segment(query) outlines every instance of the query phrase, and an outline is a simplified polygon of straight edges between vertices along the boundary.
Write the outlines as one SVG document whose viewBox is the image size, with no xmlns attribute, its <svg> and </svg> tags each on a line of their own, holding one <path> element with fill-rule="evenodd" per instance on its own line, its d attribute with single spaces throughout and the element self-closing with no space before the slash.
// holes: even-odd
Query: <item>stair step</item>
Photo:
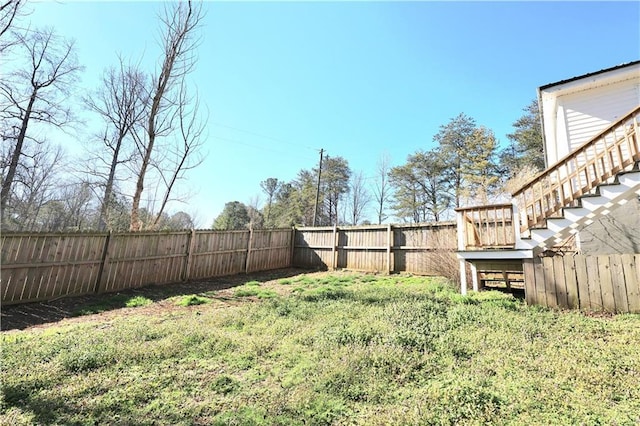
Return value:
<svg viewBox="0 0 640 426">
<path fill-rule="evenodd" d="M 633 187 L 640 184 L 640 172 L 636 171 L 631 172 L 623 173 L 618 174 L 617 178 L 619 183 L 628 187 Z"/>
<path fill-rule="evenodd" d="M 563 217 L 567 219 L 572 222 L 576 222 L 588 216 L 592 212 L 587 209 L 583 207 L 566 207 L 562 209 Z"/>
<path fill-rule="evenodd" d="M 629 191 L 630 187 L 620 183 L 615 184 L 610 184 L 602 185 L 598 186 L 598 191 L 599 195 L 605 198 L 609 199 L 613 199 L 618 197 L 628 191 Z"/>
<path fill-rule="evenodd" d="M 552 231 L 556 232 L 560 232 L 565 229 L 571 227 L 575 222 L 563 217 L 556 218 L 547 218 L 547 228 Z"/>
<path fill-rule="evenodd" d="M 554 237 L 557 232 L 547 228 L 536 228 L 531 230 L 531 240 L 541 243 L 550 239 Z"/>
<path fill-rule="evenodd" d="M 560 210 L 561 216 L 547 218 L 545 227 L 529 229 L 529 237 L 521 237 L 518 244 L 518 248 L 525 249 L 533 249 L 537 247 L 546 248 L 562 242 L 575 233 L 577 228 L 591 223 L 598 217 L 605 215 L 619 205 L 640 195 L 640 162 L 636 162 L 631 170 L 618 173 L 612 182 L 604 183 L 597 186 L 592 193 L 585 194 L 577 199 L 577 206 L 564 207 Z"/>
<path fill-rule="evenodd" d="M 591 196 L 587 197 L 580 197 L 580 205 L 588 210 L 593 211 L 598 209 L 605 208 L 609 207 L 611 203 L 611 199 L 605 197 L 599 196 Z"/>
</svg>

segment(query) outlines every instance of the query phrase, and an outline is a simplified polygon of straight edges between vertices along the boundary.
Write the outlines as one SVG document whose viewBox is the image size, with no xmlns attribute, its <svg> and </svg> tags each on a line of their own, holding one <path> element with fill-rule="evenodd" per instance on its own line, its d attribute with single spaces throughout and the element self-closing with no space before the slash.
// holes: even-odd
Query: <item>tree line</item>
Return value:
<svg viewBox="0 0 640 426">
<path fill-rule="evenodd" d="M 189 77 L 197 62 L 196 50 L 199 43 L 199 29 L 203 16 L 201 4 L 184 1 L 165 4 L 159 15 L 160 41 L 155 70 L 144 69 L 131 58 L 114 57 L 113 66 L 105 69 L 98 88 L 80 95 L 82 108 L 92 113 L 91 119 L 99 123 L 99 131 L 92 135 L 83 148 L 84 162 L 67 160 L 64 148 L 50 139 L 52 134 L 76 135 L 84 125 L 72 107 L 77 90 L 77 84 L 84 67 L 79 63 L 74 41 L 59 36 L 53 28 L 32 28 L 27 21 L 29 13 L 25 0 L 3 0 L 0 4 L 0 54 L 3 76 L 0 82 L 0 133 L 3 140 L 0 163 L 2 183 L 0 202 L 0 223 L 3 230 L 46 230 L 93 229 L 113 231 L 192 227 L 194 220 L 186 213 L 166 214 L 168 202 L 180 197 L 178 183 L 188 171 L 200 163 L 205 123 L 197 94 L 189 85 Z M 141 52 L 144 48 L 144 40 L 139 40 Z"/>
<path fill-rule="evenodd" d="M 392 217 L 401 222 L 412 223 L 437 221 L 453 219 L 453 210 L 464 205 L 477 205 L 506 200 L 509 194 L 545 167 L 542 136 L 537 99 L 523 109 L 523 114 L 513 125 L 513 132 L 507 135 L 510 143 L 501 150 L 493 131 L 476 123 L 475 119 L 462 113 L 440 126 L 438 133 L 433 136 L 435 147 L 429 150 L 419 150 L 407 156 L 405 164 L 392 167 L 388 155 L 382 155 L 376 164 L 373 176 L 365 177 L 363 173 L 352 171 L 346 158 L 328 156 L 321 160 L 319 167 L 300 170 L 295 179 L 287 182 L 272 176 L 259 184 L 266 201 L 260 209 L 256 201 L 247 205 L 239 201 L 229 202 L 211 226 L 215 229 L 269 228 L 288 227 L 295 225 L 309 226 L 357 225 L 375 223 L 381 224 Z"/>
<path fill-rule="evenodd" d="M 85 69 L 78 61 L 75 43 L 57 34 L 53 28 L 32 28 L 29 23 L 26 0 L 0 0 L 0 134 L 3 143 L 0 149 L 0 225 L 2 230 L 33 231 L 88 230 L 130 231 L 194 228 L 194 219 L 186 212 L 167 214 L 167 206 L 174 200 L 187 200 L 179 188 L 187 173 L 201 163 L 206 121 L 197 92 L 192 88 L 190 77 L 196 65 L 203 15 L 201 4 L 187 1 L 164 3 L 159 14 L 159 48 L 154 69 L 143 68 L 138 61 L 118 55 L 113 58 L 113 65 L 104 70 L 98 86 L 86 93 L 78 92 L 78 81 Z M 272 176 L 259 183 L 264 203 L 256 198 L 248 202 L 229 201 L 211 227 L 223 229 L 381 223 L 391 219 L 403 222 L 425 222 L 451 219 L 453 209 L 464 204 L 484 204 L 517 187 L 518 183 L 544 167 L 538 106 L 535 101 L 525 108 L 523 116 L 516 121 L 507 148 L 500 150 L 494 133 L 463 113 L 442 125 L 433 139 L 435 148 L 411 153 L 404 164 L 392 167 L 390 157 L 381 155 L 371 176 L 352 170 L 346 158 L 328 153 L 316 168 L 302 169 L 290 182 Z M 55 139 L 77 138 L 85 124 L 72 106 L 77 98 L 97 130 L 84 142 L 82 162 L 68 158 L 64 148 Z M 139 40 L 141 52 L 145 40 Z"/>
</svg>

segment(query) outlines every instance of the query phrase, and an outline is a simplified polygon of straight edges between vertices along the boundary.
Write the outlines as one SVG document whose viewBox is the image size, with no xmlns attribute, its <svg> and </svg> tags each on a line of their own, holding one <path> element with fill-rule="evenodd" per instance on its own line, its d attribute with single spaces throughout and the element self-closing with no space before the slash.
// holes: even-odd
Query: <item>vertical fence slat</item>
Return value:
<svg viewBox="0 0 640 426">
<path fill-rule="evenodd" d="M 636 269 L 636 265 L 637 259 L 640 259 L 640 255 L 626 254 L 622 254 L 621 259 L 626 284 L 629 312 L 632 313 L 640 313 L 640 268 Z"/>
<path fill-rule="evenodd" d="M 629 312 L 629 308 L 625 278 L 621 256 L 618 254 L 610 255 L 610 264 L 612 287 L 615 305 L 617 313 L 625 313 Z"/>
<path fill-rule="evenodd" d="M 603 306 L 604 310 L 608 312 L 615 312 L 616 306 L 613 291 L 610 262 L 610 256 L 602 255 L 597 257 L 597 260 L 602 298 Z"/>
<path fill-rule="evenodd" d="M 546 281 L 542 262 L 540 259 L 536 259 L 533 263 L 534 267 L 534 271 L 536 288 L 537 298 L 537 302 L 539 305 L 547 307 L 548 306 L 546 292 Z"/>
<path fill-rule="evenodd" d="M 576 277 L 576 273 L 574 260 L 573 256 L 568 255 L 562 257 L 564 270 L 564 280 L 566 287 L 567 308 L 571 309 L 575 309 L 579 307 L 579 291 L 577 282 Z"/>
<path fill-rule="evenodd" d="M 573 261 L 575 266 L 575 271 L 578 288 L 579 308 L 582 310 L 591 310 L 590 298 L 587 274 L 587 267 L 586 260 L 585 256 L 578 255 L 573 257 Z"/>
<path fill-rule="evenodd" d="M 562 256 L 556 256 L 550 259 L 553 259 L 553 275 L 554 285 L 556 292 L 556 298 L 558 307 L 563 308 L 568 308 L 568 295 L 566 283 L 566 277 L 564 268 L 565 266 Z"/>
<path fill-rule="evenodd" d="M 551 308 L 558 308 L 558 299 L 556 289 L 556 285 L 553 266 L 553 259 L 548 257 L 542 258 L 542 267 L 545 286 L 546 300 L 546 305 Z"/>
<path fill-rule="evenodd" d="M 588 263 L 587 261 L 587 277 L 591 310 L 595 311 L 599 311 L 603 309 L 603 304 L 602 293 L 600 283 L 600 274 L 597 259 L 597 257 L 592 257 Z"/>
<path fill-rule="evenodd" d="M 534 270 L 533 259 L 523 259 L 523 269 L 525 284 L 525 299 L 528 305 L 533 305 L 537 304 L 537 297 L 535 275 Z"/>
</svg>

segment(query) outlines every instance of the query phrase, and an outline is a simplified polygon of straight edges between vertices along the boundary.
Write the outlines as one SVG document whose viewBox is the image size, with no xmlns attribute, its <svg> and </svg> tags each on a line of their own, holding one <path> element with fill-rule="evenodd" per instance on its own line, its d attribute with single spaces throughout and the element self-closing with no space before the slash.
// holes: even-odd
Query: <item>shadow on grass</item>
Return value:
<svg viewBox="0 0 640 426">
<path fill-rule="evenodd" d="M 64 298 L 51 301 L 3 306 L 1 312 L 0 330 L 21 330 L 29 327 L 46 324 L 81 315 L 108 311 L 126 307 L 131 298 L 140 297 L 156 302 L 176 296 L 209 293 L 242 285 L 250 280 L 263 282 L 291 277 L 310 272 L 315 272 L 315 270 L 288 268 L 257 273 L 243 274 L 189 282 L 148 286 L 111 293 Z M 207 297 L 216 298 L 208 295 Z"/>
<path fill-rule="evenodd" d="M 509 289 L 505 287 L 493 286 L 486 285 L 484 289 L 486 290 L 490 290 L 497 291 L 502 293 L 509 294 L 513 295 L 513 297 L 520 300 L 524 300 L 525 298 L 525 290 L 522 288 L 513 288 Z"/>
</svg>

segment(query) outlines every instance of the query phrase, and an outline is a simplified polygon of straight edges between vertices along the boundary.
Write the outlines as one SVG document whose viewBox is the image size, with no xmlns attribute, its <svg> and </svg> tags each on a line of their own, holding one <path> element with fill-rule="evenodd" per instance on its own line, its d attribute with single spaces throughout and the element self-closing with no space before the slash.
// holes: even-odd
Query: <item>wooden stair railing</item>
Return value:
<svg viewBox="0 0 640 426">
<path fill-rule="evenodd" d="M 635 162 L 640 161 L 640 105 L 592 139 L 532 179 L 513 194 L 522 217 L 520 219 L 520 231 L 524 232 L 534 227 L 544 226 L 546 219 L 557 213 L 561 208 L 575 205 L 579 198 L 617 174 L 633 166 Z"/>
<path fill-rule="evenodd" d="M 549 168 L 540 173 L 512 194 L 521 217 L 513 218 L 513 204 L 504 204 L 457 208 L 458 224 L 460 235 L 459 250 L 473 250 L 511 248 L 515 246 L 515 224 L 520 223 L 520 234 L 535 227 L 544 227 L 547 219 L 554 216 L 564 207 L 575 206 L 579 198 L 622 171 L 629 169 L 640 160 L 640 105 L 619 120 Z"/>
</svg>

